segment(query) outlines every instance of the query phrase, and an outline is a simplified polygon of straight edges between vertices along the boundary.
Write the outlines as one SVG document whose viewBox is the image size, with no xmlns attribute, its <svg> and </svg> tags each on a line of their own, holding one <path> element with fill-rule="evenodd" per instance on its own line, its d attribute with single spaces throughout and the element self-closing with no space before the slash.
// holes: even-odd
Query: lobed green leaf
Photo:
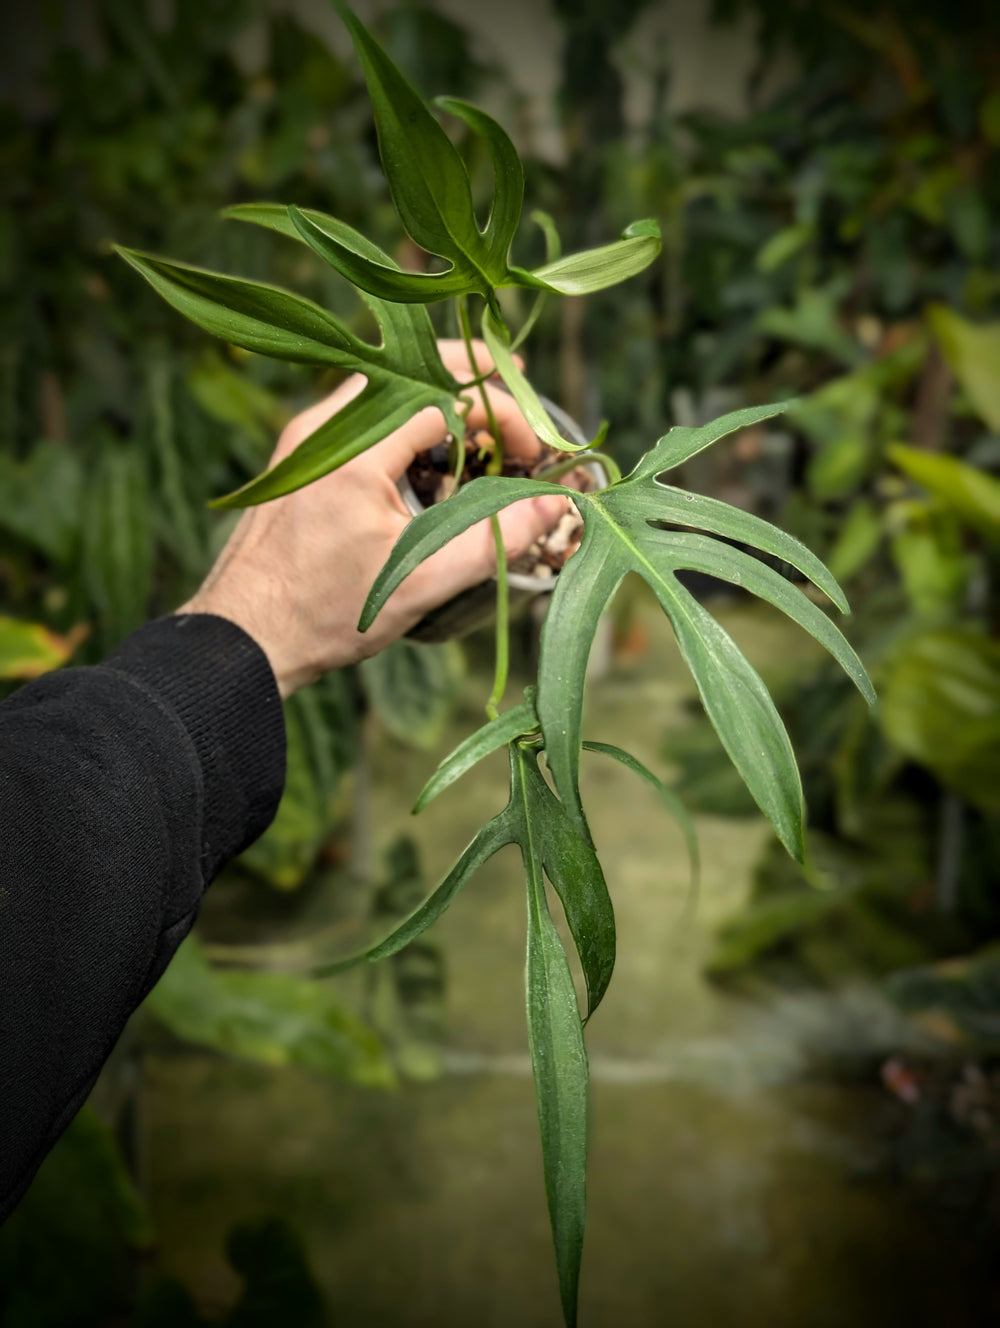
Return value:
<svg viewBox="0 0 1000 1328">
<path fill-rule="evenodd" d="M 423 99 L 346 6 L 337 6 L 349 31 L 362 67 L 374 110 L 380 153 L 393 201 L 410 237 L 425 249 L 449 259 L 473 278 L 476 287 L 486 298 L 492 294 L 492 284 L 485 272 L 490 257 L 475 217 L 468 174 L 457 151 Z"/>
<path fill-rule="evenodd" d="M 445 273 L 431 274 L 405 272 L 384 257 L 376 261 L 366 250 L 375 249 L 354 229 L 330 217 L 323 217 L 320 222 L 315 215 L 289 206 L 289 216 L 300 236 L 320 257 L 358 288 L 384 300 L 400 303 L 429 303 L 478 289 L 478 284 L 470 279 L 468 273 L 455 267 Z"/>
<path fill-rule="evenodd" d="M 698 428 L 675 426 L 639 461 L 628 478 L 637 478 L 659 475 L 681 464 L 725 436 L 742 428 L 752 427 L 788 410 L 796 402 L 787 401 L 761 406 L 738 409 Z"/>
<path fill-rule="evenodd" d="M 463 426 L 454 408 L 453 400 L 432 387 L 394 376 L 370 382 L 359 395 L 321 425 L 290 454 L 276 465 L 231 493 L 211 502 L 210 506 L 225 509 L 251 506 L 288 494 L 334 470 L 385 437 L 425 406 L 434 405 L 443 410 L 448 429 L 461 430 Z"/>
<path fill-rule="evenodd" d="M 172 306 L 210 334 L 248 350 L 286 360 L 355 369 L 361 367 L 363 344 L 335 317 L 307 299 L 272 286 L 231 277 L 117 246 L 116 251 Z"/>
<path fill-rule="evenodd" d="M 787 579 L 752 556 L 719 541 L 692 534 L 658 532 L 642 542 L 649 559 L 673 570 L 681 568 L 699 571 L 745 588 L 782 611 L 823 645 L 838 662 L 870 705 L 876 701 L 874 689 L 861 661 L 844 636 L 820 608 Z"/>
<path fill-rule="evenodd" d="M 524 189 L 523 168 L 513 143 L 503 128 L 491 117 L 474 105 L 452 97 L 438 97 L 435 104 L 463 121 L 476 133 L 485 139 L 490 152 L 494 174 L 494 198 L 483 236 L 491 261 L 491 270 L 498 279 L 497 285 L 506 272 L 509 251 L 521 217 Z"/>
<path fill-rule="evenodd" d="M 695 528 L 752 546 L 790 564 L 821 589 L 843 613 L 850 610 L 842 588 L 822 561 L 799 540 L 759 517 L 716 499 L 665 485 L 658 481 L 653 487 L 630 488 L 626 497 L 621 499 L 622 509 L 628 513 L 638 515 L 651 522 L 669 522 Z M 618 496 L 609 493 L 606 502 L 612 507 L 618 500 Z"/>
</svg>

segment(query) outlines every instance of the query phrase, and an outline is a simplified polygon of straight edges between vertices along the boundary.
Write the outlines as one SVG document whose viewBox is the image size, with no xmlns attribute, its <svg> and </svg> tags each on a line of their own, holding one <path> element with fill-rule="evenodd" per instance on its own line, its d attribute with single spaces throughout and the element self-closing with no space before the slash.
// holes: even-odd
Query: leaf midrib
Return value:
<svg viewBox="0 0 1000 1328">
<path fill-rule="evenodd" d="M 638 545 L 629 537 L 622 525 L 615 520 L 601 500 L 590 495 L 583 495 L 586 499 L 605 521 L 629 551 L 636 562 L 649 571 L 653 580 L 660 585 L 678 612 L 682 613 L 687 621 L 694 627 L 694 622 L 682 598 L 676 595 L 674 588 L 669 582 L 642 552 Z"/>
</svg>

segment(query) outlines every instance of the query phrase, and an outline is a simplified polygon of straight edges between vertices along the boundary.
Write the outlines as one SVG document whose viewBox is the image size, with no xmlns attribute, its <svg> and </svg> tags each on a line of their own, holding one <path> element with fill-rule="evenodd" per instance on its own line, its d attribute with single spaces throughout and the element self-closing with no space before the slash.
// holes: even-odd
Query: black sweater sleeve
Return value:
<svg viewBox="0 0 1000 1328">
<path fill-rule="evenodd" d="M 159 619 L 131 635 L 102 665 L 58 671 L 23 687 L 0 707 L 0 1222 L 6 1217 L 26 1189 L 43 1158 L 82 1104 L 130 1015 L 153 985 L 193 923 L 204 890 L 224 863 L 260 835 L 274 816 L 284 782 L 285 744 L 281 700 L 265 654 L 247 634 L 225 619 L 204 614 Z"/>
</svg>

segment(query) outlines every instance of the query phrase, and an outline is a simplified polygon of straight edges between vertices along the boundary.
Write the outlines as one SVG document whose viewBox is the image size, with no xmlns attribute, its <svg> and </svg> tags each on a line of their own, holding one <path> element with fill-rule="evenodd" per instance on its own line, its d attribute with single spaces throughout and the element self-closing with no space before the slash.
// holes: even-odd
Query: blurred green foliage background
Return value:
<svg viewBox="0 0 1000 1328">
<path fill-rule="evenodd" d="M 643 47 L 650 103 L 640 119 L 628 109 L 630 39 L 660 2 L 551 3 L 558 29 L 560 155 L 528 158 L 527 201 L 552 213 L 568 247 L 602 242 L 635 215 L 658 216 L 665 232 L 663 261 L 629 285 L 546 311 L 529 354 L 535 382 L 590 428 L 609 416 L 611 447 L 626 466 L 673 423 L 695 424 L 733 406 L 797 395 L 790 416 L 691 463 L 683 480 L 776 519 L 829 561 L 856 609 L 848 629 L 882 697 L 873 716 L 834 670 L 812 665 L 787 676 L 782 703 L 804 771 L 811 821 L 811 864 L 803 872 L 770 845 L 757 868 L 750 903 L 719 930 L 708 971 L 745 991 L 874 980 L 954 1054 L 989 1068 L 1000 1049 L 1000 41 L 989 6 L 921 0 L 904 6 L 720 0 L 704 22 L 737 28 L 751 52 L 743 114 L 673 106 L 672 89 L 684 45 Z M 422 259 L 403 240 L 383 182 L 361 74 L 299 19 L 257 0 L 92 1 L 87 42 L 67 5 L 42 5 L 34 29 L 34 81 L 9 79 L 0 117 L 0 697 L 49 667 L 94 661 L 149 616 L 171 611 L 200 581 L 232 525 L 205 504 L 260 469 L 284 420 L 334 382 L 207 341 L 159 302 L 110 251 L 111 240 L 303 290 L 372 331 L 335 274 L 258 230 L 218 222 L 222 206 L 267 197 L 343 216 L 411 267 Z M 432 1069 L 440 959 L 433 947 L 401 959 L 374 1001 L 300 976 L 304 925 L 317 948 L 345 946 L 344 908 L 323 903 L 332 880 L 361 920 L 407 911 L 422 888 L 413 849 L 401 840 L 384 869 L 372 865 L 364 788 L 375 729 L 433 747 L 461 689 L 462 650 L 402 644 L 361 669 L 333 676 L 288 702 L 289 786 L 275 825 L 218 883 L 201 945 L 189 944 L 151 1000 L 121 1063 L 168 1038 L 380 1085 Z M 135 1257 L 152 1239 L 128 1159 L 127 1089 L 111 1086 L 116 1140 L 93 1112 L 81 1118 L 0 1243 L 9 1324 L 106 1323 L 136 1302 Z M 517 138 L 520 98 L 504 67 L 443 10 L 413 5 L 380 10 L 376 30 L 423 91 L 489 97 Z M 708 726 L 694 713 L 663 751 L 690 806 L 716 815 L 752 815 Z M 264 1227 L 233 1235 L 233 1266 L 277 1267 L 286 1324 L 321 1322 L 315 1290 L 293 1235 Z M 79 1283 L 52 1282 L 47 1261 L 88 1227 L 102 1237 L 79 1261 L 95 1317 L 79 1317 Z M 165 1285 L 141 1295 L 140 1324 L 205 1322 L 184 1290 Z M 996 1184 L 996 1113 L 961 1155 Z M 264 1276 L 225 1323 L 275 1323 Z M 641 602 L 625 593 L 614 628 L 619 653 L 641 641 Z M 471 156 L 474 188 L 488 192 L 488 163 Z M 14 71 L 21 32 L 12 24 L 4 61 Z M 239 43 L 253 28 L 259 57 L 247 60 Z M 542 239 L 524 234 L 524 262 Z"/>
</svg>

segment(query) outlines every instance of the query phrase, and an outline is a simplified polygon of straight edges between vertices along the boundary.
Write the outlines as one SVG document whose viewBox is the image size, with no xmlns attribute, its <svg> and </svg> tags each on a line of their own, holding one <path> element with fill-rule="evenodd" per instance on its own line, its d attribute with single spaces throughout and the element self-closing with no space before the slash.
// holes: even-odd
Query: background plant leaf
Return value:
<svg viewBox="0 0 1000 1328">
<path fill-rule="evenodd" d="M 206 961 L 196 940 L 190 936 L 177 952 L 160 981 L 147 998 L 144 1006 L 176 1035 L 183 1040 L 270 1065 L 297 1065 L 314 1070 L 346 1076 L 356 1082 L 374 1086 L 390 1086 L 395 1078 L 377 1037 L 342 1001 L 332 989 L 316 981 L 279 972 L 253 972 L 213 969 Z"/>
<path fill-rule="evenodd" d="M 948 455 L 896 444 L 888 449 L 888 456 L 903 472 L 920 484 L 965 522 L 994 542 L 1000 542 L 1000 480 L 978 468 Z"/>
<path fill-rule="evenodd" d="M 30 679 L 61 666 L 70 658 L 87 629 L 63 635 L 54 632 L 43 624 L 28 622 L 0 614 L 0 679 Z"/>
<path fill-rule="evenodd" d="M 928 318 L 945 358 L 964 388 L 973 407 L 993 432 L 1000 433 L 1000 322 L 981 324 L 972 323 L 944 305 L 936 304 L 928 309 Z"/>
<path fill-rule="evenodd" d="M 456 691 L 464 672 L 461 648 L 453 641 L 436 644 L 420 644 L 403 637 L 362 663 L 360 673 L 367 697 L 380 721 L 397 740 L 424 750 L 432 748 L 438 743 L 443 726 L 453 708 Z"/>
</svg>

